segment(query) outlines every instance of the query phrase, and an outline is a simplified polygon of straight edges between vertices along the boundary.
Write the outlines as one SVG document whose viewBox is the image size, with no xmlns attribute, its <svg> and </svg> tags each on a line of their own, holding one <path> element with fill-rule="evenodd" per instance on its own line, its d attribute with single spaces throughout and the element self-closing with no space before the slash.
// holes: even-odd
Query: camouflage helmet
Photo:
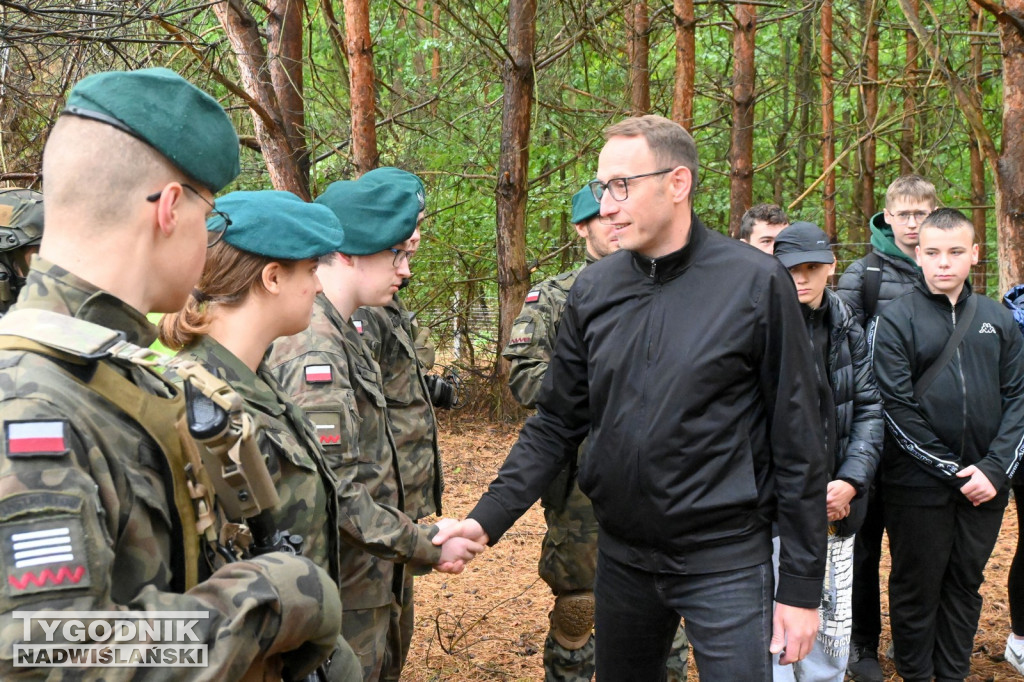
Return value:
<svg viewBox="0 0 1024 682">
<path fill-rule="evenodd" d="M 39 244 L 43 230 L 43 195 L 39 192 L 27 189 L 0 189 L 0 252 L 6 252 L 26 246 Z"/>
</svg>

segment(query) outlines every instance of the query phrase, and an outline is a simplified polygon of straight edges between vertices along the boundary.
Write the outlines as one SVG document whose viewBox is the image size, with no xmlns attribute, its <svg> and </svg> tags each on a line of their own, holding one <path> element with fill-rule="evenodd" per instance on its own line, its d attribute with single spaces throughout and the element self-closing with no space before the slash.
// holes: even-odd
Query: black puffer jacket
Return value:
<svg viewBox="0 0 1024 682">
<path fill-rule="evenodd" d="M 875 315 L 879 313 L 893 300 L 909 292 L 918 278 L 919 268 L 906 257 L 895 244 L 891 228 L 884 220 L 884 213 L 877 213 L 870 222 L 872 250 L 881 260 L 881 277 Z M 853 310 L 857 322 L 862 328 L 867 328 L 863 292 L 865 273 L 865 259 L 862 258 L 851 264 L 839 279 L 837 286 L 837 293 Z"/>
<path fill-rule="evenodd" d="M 968 282 L 954 307 L 945 295 L 930 293 L 922 278 L 911 293 L 897 300 L 879 316 L 870 339 L 874 372 L 883 401 L 886 426 L 899 448 L 887 448 L 882 463 L 882 481 L 908 503 L 934 503 L 945 490 L 947 496 L 957 493 L 964 480 L 955 475 L 965 466 L 976 465 L 1002 495 L 996 499 L 1004 502 L 1008 479 L 1014 474 L 1024 453 L 1024 340 L 1010 312 L 991 299 L 972 293 Z M 913 396 L 914 384 L 937 359 L 961 317 L 967 298 L 978 295 L 977 311 L 957 351 L 919 400 Z"/>
<path fill-rule="evenodd" d="M 863 522 L 867 507 L 868 493 L 878 465 L 884 430 L 880 396 L 874 380 L 868 355 L 865 333 L 855 319 L 853 310 L 832 291 L 825 290 L 826 304 L 824 312 L 830 332 L 828 368 L 836 414 L 836 431 L 838 438 L 833 456 L 832 480 L 842 480 L 851 484 L 857 491 L 848 516 L 837 524 L 837 534 L 843 537 L 851 536 L 858 531 Z"/>
</svg>

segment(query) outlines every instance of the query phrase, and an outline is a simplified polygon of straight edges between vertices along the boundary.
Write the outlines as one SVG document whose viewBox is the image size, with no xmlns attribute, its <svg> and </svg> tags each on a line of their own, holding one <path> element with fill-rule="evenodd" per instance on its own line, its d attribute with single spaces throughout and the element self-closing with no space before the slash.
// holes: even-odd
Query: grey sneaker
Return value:
<svg viewBox="0 0 1024 682">
<path fill-rule="evenodd" d="M 883 682 L 883 674 L 877 656 L 877 647 L 855 643 L 852 643 L 847 668 L 847 672 L 853 682 Z"/>
<path fill-rule="evenodd" d="M 1007 643 L 1004 655 L 1005 660 L 1019 673 L 1024 674 L 1024 641 L 1015 642 L 1018 646 L 1014 647 L 1014 639 L 1012 633 L 1007 637 Z"/>
</svg>

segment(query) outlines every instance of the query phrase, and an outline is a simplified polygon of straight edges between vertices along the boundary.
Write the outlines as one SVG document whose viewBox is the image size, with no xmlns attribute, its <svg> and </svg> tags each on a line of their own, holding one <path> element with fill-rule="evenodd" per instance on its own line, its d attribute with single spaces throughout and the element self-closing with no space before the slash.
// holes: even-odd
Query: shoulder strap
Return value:
<svg viewBox="0 0 1024 682">
<path fill-rule="evenodd" d="M 940 355 L 916 382 L 914 386 L 914 396 L 917 400 L 926 393 L 938 374 L 949 362 L 965 336 L 972 321 L 977 307 L 977 294 L 972 294 L 968 299 L 965 305 L 962 317 L 944 347 Z"/>
<path fill-rule="evenodd" d="M 882 260 L 873 249 L 863 260 L 865 268 L 862 283 L 862 297 L 865 322 L 875 316 L 880 291 L 882 272 Z"/>
</svg>

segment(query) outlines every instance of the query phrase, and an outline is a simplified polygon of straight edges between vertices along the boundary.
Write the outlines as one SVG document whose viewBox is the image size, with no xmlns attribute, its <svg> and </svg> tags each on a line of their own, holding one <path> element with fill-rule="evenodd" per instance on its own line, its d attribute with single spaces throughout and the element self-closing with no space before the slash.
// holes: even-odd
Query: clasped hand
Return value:
<svg viewBox="0 0 1024 682">
<path fill-rule="evenodd" d="M 441 519 L 437 524 L 439 531 L 432 540 L 433 544 L 441 547 L 441 557 L 435 569 L 442 572 L 457 574 L 463 571 L 467 563 L 484 550 L 488 541 L 488 537 L 479 523 L 471 519 L 460 521 L 452 519 Z"/>
</svg>

